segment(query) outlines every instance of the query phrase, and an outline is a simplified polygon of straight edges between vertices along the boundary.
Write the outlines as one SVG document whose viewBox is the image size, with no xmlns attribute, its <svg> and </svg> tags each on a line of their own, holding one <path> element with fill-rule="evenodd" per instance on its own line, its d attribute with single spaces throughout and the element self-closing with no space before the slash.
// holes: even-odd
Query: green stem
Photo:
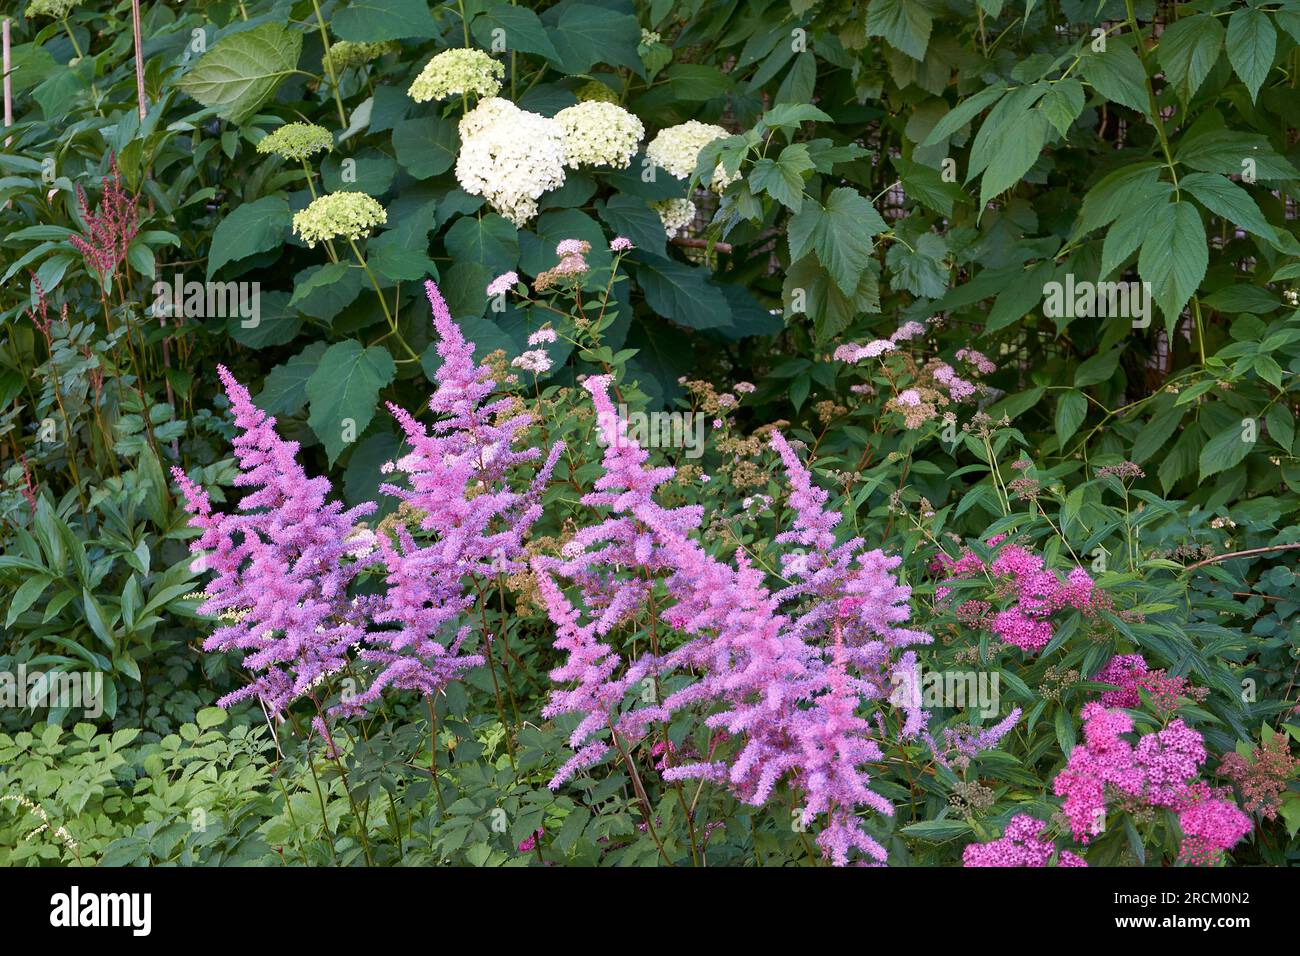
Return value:
<svg viewBox="0 0 1300 956">
<path fill-rule="evenodd" d="M 330 46 L 324 21 L 318 0 L 312 0 L 313 7 L 324 49 L 323 59 L 330 82 L 340 121 L 340 128 L 346 130 L 348 126 L 347 116 L 341 99 L 338 82 L 330 56 Z"/>
</svg>

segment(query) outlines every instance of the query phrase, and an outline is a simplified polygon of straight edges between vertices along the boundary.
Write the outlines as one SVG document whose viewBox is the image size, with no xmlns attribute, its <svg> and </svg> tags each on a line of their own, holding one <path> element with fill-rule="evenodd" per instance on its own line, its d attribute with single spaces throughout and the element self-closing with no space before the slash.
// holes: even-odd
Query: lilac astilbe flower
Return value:
<svg viewBox="0 0 1300 956">
<path fill-rule="evenodd" d="M 175 467 L 172 472 L 186 499 L 192 524 L 203 530 L 191 551 L 205 554 L 195 563 L 214 574 L 199 612 L 234 619 L 212 632 L 203 645 L 206 651 L 246 650 L 245 666 L 259 675 L 254 682 L 220 699 L 222 708 L 253 695 L 261 697 L 272 713 L 278 713 L 328 675 L 346 666 L 349 646 L 363 639 L 364 621 L 346 592 L 362 566 L 347 558 L 354 545 L 350 541 L 357 519 L 376 510 L 371 502 L 344 511 L 341 503 L 325 501 L 330 487 L 327 478 L 309 478 L 297 462 L 298 443 L 281 440 L 274 429 L 275 421 L 254 405 L 247 390 L 222 366 L 218 366 L 240 431 L 233 443 L 240 470 L 235 485 L 255 489 L 240 501 L 238 513 L 213 513 L 207 494 Z"/>
<path fill-rule="evenodd" d="M 473 361 L 473 343 L 465 341 L 434 282 L 425 283 L 439 340 L 436 348 L 443 361 L 435 376 L 437 387 L 428 404 L 441 417 L 428 429 L 400 407 L 389 405 L 412 450 L 393 464 L 391 471 L 405 475 L 405 487 L 382 483 L 380 491 L 399 498 L 418 515 L 419 538 L 400 525 L 393 540 L 380 536 L 379 556 L 387 573 L 388 590 L 373 611 L 373 622 L 397 628 L 371 631 L 360 658 L 383 665 L 371 688 L 343 704 L 354 711 L 376 700 L 386 686 L 431 694 L 469 669 L 485 662 L 483 656 L 459 654 L 470 630 L 463 626 L 450 646 L 442 638 L 474 604 L 478 589 L 472 585 L 525 569 L 523 538 L 541 514 L 540 496 L 564 447 L 557 442 L 525 492 L 513 492 L 506 481 L 517 467 L 540 458 L 540 449 L 514 450 L 515 437 L 531 421 L 527 414 L 513 414 L 509 398 L 484 403 L 496 387 L 490 369 Z"/>
<path fill-rule="evenodd" d="M 824 511 L 826 496 L 779 434 L 772 441 L 787 465 L 796 511 L 795 526 L 778 539 L 809 549 L 784 555 L 783 571 L 795 583 L 774 595 L 742 551 L 732 566 L 708 554 L 691 535 L 703 521 L 700 506 L 664 508 L 653 499 L 655 490 L 675 475 L 671 467 L 648 468 L 648 453 L 630 438 L 608 395 L 609 377 L 599 375 L 584 382 L 593 399 L 604 446 L 604 473 L 582 503 L 609 510 L 605 521 L 577 532 L 561 558 L 534 558 L 546 603 L 569 658 L 551 677 L 578 686 L 553 692 L 547 716 L 573 712 L 583 716 L 570 741 L 578 752 L 551 781 L 552 788 L 608 753 L 600 729 L 632 737 L 688 706 L 702 706 L 710 711 L 705 724 L 739 738 L 734 756 L 665 768 L 664 780 L 702 778 L 727 784 L 740 799 L 761 806 L 783 781 L 805 794 L 804 821 L 825 813 L 827 821 L 817 839 L 824 853 L 839 865 L 856 849 L 881 862 L 886 852 L 864 829 L 856 811 L 863 806 L 888 814 L 893 807 L 870 789 L 864 764 L 881 756 L 870 724 L 855 713 L 863 699 L 884 699 L 895 652 L 905 645 L 928 642 L 929 636 L 897 626 L 907 619 L 909 590 L 898 585 L 891 572 L 898 562 L 876 551 L 862 553 L 859 538 L 836 546 L 834 529 L 841 516 Z M 672 634 L 653 638 L 650 652 L 624 666 L 607 635 L 644 607 L 659 579 L 671 600 L 658 613 Z M 621 710 L 634 686 L 652 677 L 688 669 L 700 679 L 662 700 Z M 583 597 L 584 612 L 577 611 L 555 582 L 556 576 L 575 582 Z M 794 617 L 780 609 L 796 597 L 804 605 Z"/>
<path fill-rule="evenodd" d="M 222 699 L 222 707 L 256 694 L 276 713 L 348 663 L 353 646 L 361 660 L 380 665 L 378 674 L 364 693 L 345 699 L 335 710 L 360 711 L 389 688 L 431 695 L 485 660 L 461 651 L 471 629 L 462 620 L 477 598 L 479 583 L 524 569 L 524 537 L 541 514 L 540 495 L 564 446 L 556 445 L 524 491 L 511 491 L 508 482 L 517 467 L 541 457 L 539 449 L 514 450 L 513 442 L 530 418 L 513 414 L 509 399 L 484 403 L 495 387 L 489 368 L 473 362 L 473 343 L 466 342 L 433 282 L 426 284 L 443 361 L 429 406 L 441 417 L 428 429 L 399 407 L 389 406 L 413 449 L 390 469 L 406 476 L 404 487 L 382 484 L 382 491 L 399 498 L 419 520 L 417 530 L 398 522 L 393 533 L 376 534 L 356 528 L 356 520 L 377 510 L 373 502 L 344 511 L 340 503 L 325 501 L 331 485 L 326 478 L 308 478 L 296 460 L 297 444 L 279 439 L 273 421 L 253 405 L 247 391 L 220 367 L 241 433 L 234 442 L 241 471 L 235 484 L 259 488 L 240 502 L 240 514 L 213 514 L 208 496 L 176 468 L 175 475 L 187 499 L 194 525 L 204 530 L 193 549 L 208 552 L 203 563 L 215 573 L 202 613 L 235 615 L 236 622 L 218 628 L 205 643 L 205 650 L 250 650 L 244 665 L 261 673 L 254 683 Z M 380 593 L 350 599 L 348 589 L 360 572 L 381 571 L 387 588 Z"/>
</svg>

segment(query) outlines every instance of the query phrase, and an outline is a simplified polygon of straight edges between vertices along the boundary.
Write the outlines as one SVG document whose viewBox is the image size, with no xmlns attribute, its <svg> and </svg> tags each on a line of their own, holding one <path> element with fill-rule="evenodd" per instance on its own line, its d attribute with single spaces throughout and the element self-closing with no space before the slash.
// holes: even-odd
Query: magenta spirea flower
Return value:
<svg viewBox="0 0 1300 956">
<path fill-rule="evenodd" d="M 1025 814 L 1018 814 L 1011 819 L 1001 837 L 987 843 L 967 845 L 963 853 L 963 866 L 969 867 L 1048 867 L 1056 851 L 1055 844 L 1041 836 L 1047 825 L 1043 822 Z M 1060 851 L 1055 865 L 1063 867 L 1087 867 L 1086 861 L 1070 851 Z"/>
<path fill-rule="evenodd" d="M 958 607 L 958 613 L 979 623 L 1004 642 L 1028 652 L 1036 652 L 1049 644 L 1054 633 L 1052 616 L 1069 607 L 1091 616 L 1111 606 L 1107 596 L 1099 590 L 1086 570 L 1075 566 L 1063 579 L 1045 565 L 1042 557 L 1017 544 L 1004 544 L 1001 535 L 988 539 L 988 546 L 1002 545 L 988 564 L 972 550 L 966 547 L 956 559 L 940 551 L 932 567 L 952 579 L 988 576 L 1014 599 L 1012 605 L 994 612 L 986 601 L 975 605 L 968 600 Z M 944 601 L 953 589 L 941 584 L 935 591 L 937 601 Z"/>
<path fill-rule="evenodd" d="M 1250 828 L 1250 819 L 1231 802 L 1218 797 L 1198 776 L 1207 756 L 1202 736 L 1177 718 L 1158 731 L 1141 735 L 1135 746 L 1122 736 L 1134 730 L 1132 718 L 1123 711 L 1110 709 L 1095 700 L 1082 708 L 1084 743 L 1074 748 L 1065 767 L 1054 781 L 1054 793 L 1065 798 L 1063 808 L 1075 839 L 1085 844 L 1104 829 L 1108 805 L 1115 795 L 1132 804 L 1168 809 L 1177 814 L 1185 839 L 1182 852 L 1201 863 L 1234 845 Z"/>
</svg>

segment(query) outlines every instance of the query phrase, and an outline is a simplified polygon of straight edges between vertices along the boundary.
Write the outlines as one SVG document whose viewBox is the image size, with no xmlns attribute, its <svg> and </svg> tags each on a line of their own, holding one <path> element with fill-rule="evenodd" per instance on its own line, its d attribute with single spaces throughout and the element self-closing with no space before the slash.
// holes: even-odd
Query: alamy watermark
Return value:
<svg viewBox="0 0 1300 956">
<path fill-rule="evenodd" d="M 657 411 L 653 412 L 629 411 L 625 405 L 619 405 L 618 416 L 627 424 L 624 434 L 629 442 L 634 442 L 644 448 L 678 448 L 683 450 L 685 459 L 695 459 L 703 456 L 705 441 L 705 416 L 697 413 Z M 598 442 L 603 447 L 607 444 L 603 435 L 598 435 Z"/>
<path fill-rule="evenodd" d="M 40 708 L 58 708 L 81 709 L 86 717 L 93 719 L 103 715 L 104 683 L 101 672 L 76 672 L 28 670 L 25 665 L 20 664 L 16 671 L 0 671 L 0 708 L 13 708 L 33 710 Z"/>
<path fill-rule="evenodd" d="M 1132 328 L 1145 328 L 1150 325 L 1152 316 L 1152 299 L 1150 282 L 1106 282 L 1076 281 L 1072 273 L 1066 273 L 1064 283 L 1053 280 L 1043 285 L 1044 315 L 1049 318 L 1109 318 L 1116 317 L 1132 319 Z"/>
<path fill-rule="evenodd" d="M 213 282 L 185 281 L 182 273 L 175 273 L 170 283 L 164 280 L 156 281 L 153 286 L 154 301 L 151 310 L 153 316 L 160 318 L 238 318 L 243 329 L 257 328 L 260 323 L 260 282 Z"/>
<path fill-rule="evenodd" d="M 1000 674 L 996 672 L 952 670 L 942 671 L 923 671 L 919 663 L 911 668 L 897 668 L 891 675 L 892 690 L 889 699 L 894 706 L 912 710 L 924 708 L 948 708 L 972 710 L 987 719 L 999 714 Z"/>
</svg>

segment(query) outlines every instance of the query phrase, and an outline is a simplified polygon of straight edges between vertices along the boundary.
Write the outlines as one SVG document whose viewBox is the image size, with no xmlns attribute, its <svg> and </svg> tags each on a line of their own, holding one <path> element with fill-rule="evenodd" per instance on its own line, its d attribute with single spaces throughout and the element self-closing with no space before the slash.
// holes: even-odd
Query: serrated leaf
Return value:
<svg viewBox="0 0 1300 956">
<path fill-rule="evenodd" d="M 1191 99 L 1217 60 L 1223 45 L 1225 31 L 1217 18 L 1208 14 L 1200 14 L 1180 19 L 1168 26 L 1159 39 L 1157 57 L 1166 77 L 1174 86 L 1180 98 L 1185 102 Z"/>
<path fill-rule="evenodd" d="M 919 61 L 924 59 L 929 42 L 933 19 L 929 9 L 917 0 L 872 0 L 867 9 L 866 30 L 867 36 L 880 36 L 896 49 Z"/>
<path fill-rule="evenodd" d="M 1054 423 L 1060 449 L 1064 449 L 1066 444 L 1075 433 L 1086 417 L 1088 401 L 1085 395 L 1081 391 L 1072 390 L 1064 394 L 1057 405 Z"/>
<path fill-rule="evenodd" d="M 1088 55 L 1082 60 L 1082 72 L 1084 77 L 1097 91 L 1110 100 L 1145 114 L 1149 112 L 1150 107 L 1145 84 L 1146 76 L 1139 58 L 1133 50 L 1112 39 L 1104 52 Z"/>
<path fill-rule="evenodd" d="M 351 442 L 359 438 L 372 419 L 378 403 L 378 392 L 393 380 L 396 372 L 395 363 L 387 350 L 376 346 L 365 348 L 357 341 L 345 341 L 330 346 L 322 356 L 318 367 L 306 384 L 305 389 L 310 405 L 309 424 L 324 444 L 331 466 Z"/>
<path fill-rule="evenodd" d="M 270 23 L 224 37 L 209 51 L 201 56 L 196 65 L 176 83 L 177 87 L 205 106 L 217 108 L 218 113 L 236 123 L 241 123 L 252 116 L 262 104 L 271 97 L 281 81 L 296 70 L 302 46 L 302 33 L 275 23 Z"/>
<path fill-rule="evenodd" d="M 1249 90 L 1252 102 L 1256 99 L 1259 91 L 1271 68 L 1276 49 L 1276 31 L 1267 13 L 1255 7 L 1245 7 L 1234 12 L 1229 19 L 1226 37 L 1226 46 L 1228 58 L 1234 70 Z"/>
<path fill-rule="evenodd" d="M 1151 283 L 1152 295 L 1164 314 L 1167 330 L 1171 330 L 1189 299 L 1195 292 L 1206 272 L 1208 264 L 1208 245 L 1200 213 L 1188 202 L 1172 202 L 1158 210 L 1139 254 L 1138 273 L 1143 280 Z"/>
<path fill-rule="evenodd" d="M 346 6 L 333 12 L 330 17 L 330 30 L 341 39 L 354 42 L 373 42 L 404 39 L 422 39 L 434 37 L 439 32 L 424 0 L 351 0 Z"/>
<path fill-rule="evenodd" d="M 1215 433 L 1201 450 L 1198 459 L 1199 475 L 1200 481 L 1204 482 L 1209 476 L 1231 468 L 1241 462 L 1254 447 L 1255 443 L 1244 440 L 1244 428 L 1241 424 L 1235 423 Z"/>
<path fill-rule="evenodd" d="M 1247 191 L 1222 175 L 1207 173 L 1191 173 L 1180 179 L 1180 188 L 1186 189 L 1211 212 L 1254 234 L 1270 240 L 1275 237 L 1275 231 L 1265 218 L 1254 200 Z"/>
</svg>

